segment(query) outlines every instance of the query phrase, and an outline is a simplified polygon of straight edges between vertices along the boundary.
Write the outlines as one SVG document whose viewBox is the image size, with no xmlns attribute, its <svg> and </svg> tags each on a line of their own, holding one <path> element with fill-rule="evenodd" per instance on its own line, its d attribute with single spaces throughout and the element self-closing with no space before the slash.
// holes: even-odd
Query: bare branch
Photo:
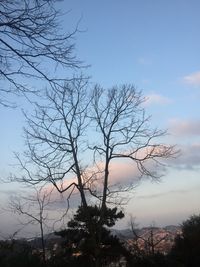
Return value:
<svg viewBox="0 0 200 267">
<path fill-rule="evenodd" d="M 164 172 L 160 172 L 165 167 L 165 160 L 176 155 L 175 147 L 161 142 L 161 138 L 165 136 L 167 132 L 152 128 L 149 116 L 146 116 L 143 106 L 144 98 L 132 85 L 124 85 L 120 87 L 114 87 L 108 90 L 104 90 L 97 85 L 89 95 L 88 91 L 89 87 L 86 79 L 81 77 L 67 83 L 62 87 L 46 92 L 46 99 L 40 104 L 35 103 L 35 113 L 31 116 L 25 114 L 27 121 L 25 132 L 27 150 L 25 154 L 25 161 L 18 157 L 22 171 L 21 177 L 16 177 L 20 181 L 31 184 L 46 183 L 52 183 L 59 193 L 67 192 L 67 204 L 66 212 L 68 211 L 70 198 L 73 192 L 79 192 L 81 201 L 81 206 L 85 208 L 87 218 L 88 203 L 95 202 L 100 208 L 99 226 L 104 224 L 107 205 L 121 205 L 128 202 L 128 198 L 123 197 L 123 193 L 127 196 L 128 192 L 132 192 L 139 180 L 146 176 L 157 181 Z M 112 173 L 112 167 L 120 161 L 130 163 L 134 168 L 129 180 L 115 182 Z"/>
<path fill-rule="evenodd" d="M 46 260 L 46 251 L 45 247 L 44 230 L 45 226 L 47 226 L 47 221 L 49 220 L 48 215 L 46 211 L 47 207 L 49 206 L 51 202 L 51 198 L 52 190 L 45 190 L 44 186 L 39 189 L 38 190 L 35 186 L 34 189 L 34 195 L 27 196 L 13 197 L 11 199 L 9 205 L 10 211 L 11 211 L 18 214 L 19 215 L 24 217 L 23 221 L 20 221 L 23 226 L 24 227 L 30 225 L 30 224 L 39 226 L 40 235 L 42 244 L 42 249 L 43 253 L 42 253 L 44 263 Z"/>
<path fill-rule="evenodd" d="M 35 88 L 39 86 L 38 80 L 40 80 L 40 85 L 44 86 L 46 82 L 53 88 L 62 85 L 66 78 L 60 75 L 62 68 L 80 68 L 81 62 L 77 60 L 74 54 L 74 44 L 73 39 L 78 30 L 78 24 L 73 31 L 69 33 L 65 33 L 61 31 L 59 19 L 62 13 L 54 8 L 54 1 L 32 0 L 23 0 L 19 1 L 5 0 L 0 1 L 0 78 L 2 82 L 0 84 L 1 99 L 0 104 L 7 106 L 8 104 L 3 93 L 18 93 L 22 94 L 28 92 L 37 92 L 43 88 Z M 47 65 L 52 67 L 47 69 Z M 36 83 L 36 87 L 31 86 Z M 59 77 L 56 75 L 59 71 Z"/>
</svg>

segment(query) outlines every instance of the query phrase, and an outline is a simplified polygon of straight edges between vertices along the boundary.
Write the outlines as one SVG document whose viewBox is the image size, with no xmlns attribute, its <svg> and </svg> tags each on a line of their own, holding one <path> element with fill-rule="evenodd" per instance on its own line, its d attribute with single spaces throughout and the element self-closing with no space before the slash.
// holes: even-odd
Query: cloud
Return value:
<svg viewBox="0 0 200 267">
<path fill-rule="evenodd" d="M 108 185 L 110 193 L 116 192 L 117 194 L 125 191 L 128 189 L 135 189 L 139 184 L 142 178 L 147 178 L 144 174 L 143 177 L 140 171 L 139 172 L 138 166 L 136 161 L 120 159 L 114 159 L 110 164 Z M 95 180 L 89 180 L 90 184 L 90 188 L 98 195 L 102 195 L 102 188 L 104 176 L 104 162 L 98 162 L 97 167 L 93 166 L 87 169 L 83 177 L 84 177 L 85 181 L 91 177 Z M 65 209 L 68 204 L 67 200 L 66 200 L 70 194 L 70 207 L 71 208 L 77 207 L 80 203 L 80 195 L 76 188 L 71 196 L 70 190 L 64 193 L 60 199 L 60 194 L 54 190 L 51 199 L 54 203 L 50 209 L 54 208 L 61 209 Z M 151 158 L 143 162 L 143 166 L 153 175 L 158 178 L 164 174 L 165 170 L 163 166 L 159 166 L 157 162 L 153 161 Z M 141 149 L 141 151 L 137 151 L 137 155 L 134 156 L 138 159 L 143 159 L 147 153 L 156 154 L 163 153 L 163 147 L 154 148 L 153 150 L 147 146 L 147 147 Z M 66 188 L 69 184 L 73 182 L 77 182 L 75 178 L 68 178 L 60 184 L 60 188 Z M 89 193 L 86 196 L 90 202 L 91 197 Z M 49 190 L 51 190 L 52 186 L 49 186 Z"/>
<path fill-rule="evenodd" d="M 141 179 L 141 174 L 138 169 L 136 163 L 130 161 L 116 160 L 111 163 L 109 173 L 110 177 L 109 178 L 109 185 L 108 185 L 110 192 L 112 191 L 122 192 L 128 188 L 133 188 L 137 187 Z M 66 200 L 70 193 L 68 192 L 63 193 L 61 197 L 60 194 L 54 190 L 52 195 L 51 200 L 53 200 L 53 205 L 49 208 L 53 210 L 56 206 L 57 209 L 66 209 L 68 204 Z M 99 175 L 95 176 L 96 180 L 92 184 L 92 189 L 96 191 L 97 195 L 98 193 L 102 194 L 102 179 L 104 174 L 100 173 Z M 80 194 L 76 189 L 70 197 L 70 208 L 74 208 L 80 205 Z M 149 161 L 145 166 L 152 171 L 154 170 L 154 163 Z M 69 186 L 69 181 L 65 181 L 63 185 L 64 189 L 68 184 Z M 86 191 L 86 196 L 90 202 L 91 196 Z M 99 163 L 99 168 L 104 166 Z M 48 189 L 52 188 L 50 185 Z M 71 180 L 74 181 L 76 180 Z"/>
<path fill-rule="evenodd" d="M 16 190 L 0 190 L 0 193 L 1 195 L 4 194 L 7 196 L 11 195 L 15 195 L 16 194 Z"/>
<path fill-rule="evenodd" d="M 138 60 L 138 63 L 141 65 L 146 65 L 144 66 L 151 65 L 152 64 L 151 60 L 147 59 L 149 58 L 140 57 Z"/>
<path fill-rule="evenodd" d="M 200 132 L 200 120 L 184 120 L 175 118 L 170 120 L 168 128 L 170 133 L 174 138 L 175 136 L 175 140 L 178 140 L 179 145 L 178 146 L 180 150 L 180 154 L 181 155 L 176 158 L 169 161 L 172 166 L 176 168 L 195 170 L 200 168 L 200 144 L 199 140 Z M 183 142 L 187 141 L 187 145 L 185 142 L 181 144 L 181 140 Z"/>
<path fill-rule="evenodd" d="M 158 193 L 147 195 L 140 195 L 135 198 L 140 199 L 153 199 L 163 197 L 174 194 L 176 195 L 178 194 L 182 194 L 180 195 L 185 194 L 191 192 L 192 189 L 194 190 L 196 190 L 194 189 L 199 190 L 199 186 L 197 189 L 196 187 L 194 188 L 184 189 L 180 190 L 172 190 L 160 193 Z"/>
<path fill-rule="evenodd" d="M 170 98 L 166 97 L 163 96 L 155 93 L 152 93 L 146 96 L 146 98 L 145 105 L 147 106 L 155 104 L 160 105 L 166 105 L 171 103 L 173 101 Z"/>
<path fill-rule="evenodd" d="M 195 170 L 200 168 L 200 143 L 198 144 L 186 145 L 182 145 L 181 148 L 181 155 L 178 157 L 174 159 L 171 159 L 170 164 L 171 165 L 176 168 L 183 169 Z"/>
<path fill-rule="evenodd" d="M 200 86 L 200 71 L 196 72 L 190 74 L 183 77 L 183 82 L 190 85 L 196 86 Z"/>
<path fill-rule="evenodd" d="M 131 164 L 130 162 L 118 162 L 116 161 L 111 164 L 110 174 L 111 178 L 111 183 L 113 184 L 118 183 L 127 184 L 133 182 L 137 183 L 137 179 L 140 175 L 138 170 L 135 164 Z"/>
<path fill-rule="evenodd" d="M 109 187 L 111 191 L 116 190 L 122 189 L 131 185 L 136 186 L 139 180 L 140 174 L 135 164 L 131 163 L 132 162 L 120 161 L 117 160 L 112 162 L 110 169 Z M 51 194 L 51 202 L 52 204 L 48 206 L 48 210 L 57 210 L 62 211 L 66 210 L 69 204 L 70 209 L 76 209 L 80 204 L 80 195 L 76 187 L 72 195 L 70 195 L 71 190 L 65 192 L 61 195 L 55 188 Z M 102 194 L 102 173 L 94 177 L 99 178 L 93 182 L 92 188 L 98 193 Z M 57 183 L 59 188 L 66 188 L 70 183 L 75 182 L 77 183 L 76 178 L 68 178 L 65 180 L 63 180 L 63 183 Z M 88 169 L 87 175 L 89 176 L 95 171 L 97 171 L 94 166 Z M 85 191 L 88 202 L 93 201 L 89 192 Z M 52 185 L 50 184 L 46 186 L 45 190 L 50 191 L 52 190 Z M 100 169 L 104 167 L 104 163 L 98 162 L 98 166 Z M 67 200 L 70 194 L 69 203 Z"/>
<path fill-rule="evenodd" d="M 70 197 L 68 200 L 69 194 L 65 193 L 61 194 L 60 193 L 55 191 L 52 197 L 51 201 L 52 201 L 50 205 L 48 207 L 49 210 L 56 210 L 61 212 L 62 210 L 65 211 L 70 207 L 70 209 L 75 209 L 81 204 L 80 197 L 79 193 L 76 192 L 70 196 Z"/>
<path fill-rule="evenodd" d="M 194 135 L 199 136 L 200 134 L 200 120 L 184 120 L 178 119 L 174 118 L 176 119 L 171 119 L 169 123 L 169 129 L 172 134 L 178 136 L 192 136 L 190 135 L 196 136 Z"/>
</svg>

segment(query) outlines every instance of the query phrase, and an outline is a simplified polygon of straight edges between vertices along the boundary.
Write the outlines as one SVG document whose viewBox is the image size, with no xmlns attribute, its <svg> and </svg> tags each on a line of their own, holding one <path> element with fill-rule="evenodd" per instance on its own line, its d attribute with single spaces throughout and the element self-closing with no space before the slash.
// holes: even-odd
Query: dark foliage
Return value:
<svg viewBox="0 0 200 267">
<path fill-rule="evenodd" d="M 184 267 L 199 267 L 200 265 L 200 215 L 195 215 L 193 216 L 192 216 L 182 224 L 182 235 L 177 236 L 176 241 L 175 239 L 175 244 L 171 252 L 170 257 L 171 266 Z"/>
<path fill-rule="evenodd" d="M 112 235 L 108 229 L 104 226 L 110 227 L 114 225 L 117 220 L 123 218 L 124 214 L 120 211 L 119 213 L 116 208 L 111 209 L 106 207 L 105 215 L 103 223 L 104 227 L 100 221 L 100 209 L 96 206 L 88 206 L 87 212 L 81 207 L 78 208 L 77 212 L 72 220 L 68 224 L 68 229 L 62 230 L 56 234 L 59 235 L 63 238 L 63 242 L 62 247 L 65 249 L 60 252 L 64 254 L 64 260 L 66 263 L 70 261 L 70 266 L 77 266 L 79 263 L 82 266 L 94 266 L 97 259 L 101 262 L 101 266 L 107 266 L 109 262 L 114 262 L 120 259 L 121 256 L 124 249 L 122 245 L 117 237 Z"/>
<path fill-rule="evenodd" d="M 43 266 L 40 258 L 38 255 L 34 255 L 31 248 L 27 242 L 23 241 L 12 240 L 10 241 L 0 241 L 0 266 L 3 267 L 28 267 L 33 267 L 38 266 L 36 267 L 41 267 Z"/>
</svg>

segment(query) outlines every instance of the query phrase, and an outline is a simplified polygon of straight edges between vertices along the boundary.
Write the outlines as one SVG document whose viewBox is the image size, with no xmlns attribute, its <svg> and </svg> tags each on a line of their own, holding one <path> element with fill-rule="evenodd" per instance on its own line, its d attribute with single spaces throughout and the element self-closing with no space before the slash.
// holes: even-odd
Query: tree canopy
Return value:
<svg viewBox="0 0 200 267">
<path fill-rule="evenodd" d="M 182 234 L 181 234 L 176 238 L 174 247 L 173 248 L 171 253 L 172 261 L 173 266 L 196 267 L 200 265 L 200 215 L 194 215 L 182 223 Z"/>
</svg>

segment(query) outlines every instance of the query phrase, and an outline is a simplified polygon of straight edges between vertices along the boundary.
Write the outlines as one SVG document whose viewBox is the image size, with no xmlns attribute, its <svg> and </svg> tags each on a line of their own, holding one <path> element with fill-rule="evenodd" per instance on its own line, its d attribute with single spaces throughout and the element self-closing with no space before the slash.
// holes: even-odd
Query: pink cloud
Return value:
<svg viewBox="0 0 200 267">
<path fill-rule="evenodd" d="M 195 86 L 199 86 L 200 84 L 200 71 L 192 73 L 188 75 L 187 75 L 184 77 L 183 78 L 184 83 L 189 84 Z"/>
<path fill-rule="evenodd" d="M 166 97 L 163 96 L 155 93 L 152 93 L 146 96 L 146 100 L 145 104 L 148 105 L 152 105 L 154 104 L 163 105 L 169 104 L 173 101 L 170 98 Z"/>
<path fill-rule="evenodd" d="M 171 160 L 171 164 L 176 168 L 191 169 L 199 169 L 200 167 L 200 142 L 199 144 L 185 145 L 181 146 L 181 152 L 180 156 L 175 159 Z"/>
<path fill-rule="evenodd" d="M 110 174 L 109 181 L 109 185 L 111 186 L 115 185 L 123 187 L 130 185 L 136 186 L 142 177 L 144 178 L 145 175 L 142 175 L 138 168 L 137 164 L 135 161 L 128 159 L 130 160 L 126 160 L 120 159 L 122 160 L 115 160 L 110 163 L 109 176 Z M 164 166 L 162 164 L 162 167 L 157 163 L 150 159 L 145 161 L 145 164 L 143 161 L 143 166 L 150 172 L 156 176 L 162 175 L 164 170 Z M 148 153 L 149 153 L 149 149 L 153 149 L 148 147 L 144 149 L 137 153 L 136 158 L 141 159 Z M 155 149 L 154 154 L 161 153 L 162 147 Z M 101 181 L 99 184 L 100 184 L 101 187 Z M 164 163 L 164 159 L 162 163 Z"/>
<path fill-rule="evenodd" d="M 169 124 L 169 128 L 171 133 L 178 136 L 185 136 L 196 135 L 200 135 L 200 120 L 186 120 L 176 119 L 172 119 Z"/>
<path fill-rule="evenodd" d="M 138 178 L 140 175 L 140 174 L 137 168 L 136 164 L 129 162 L 113 162 L 111 165 L 110 172 L 111 184 L 121 183 L 122 184 L 133 183 L 137 183 L 138 179 Z"/>
<path fill-rule="evenodd" d="M 126 160 L 120 159 L 122 160 L 113 160 L 110 164 L 109 173 L 109 177 L 108 186 L 111 193 L 116 190 L 119 192 L 123 192 L 123 190 L 130 187 L 135 188 L 139 183 L 141 179 L 141 174 L 139 170 L 136 162 L 131 160 Z M 98 164 L 89 168 L 85 172 L 83 176 L 86 182 L 93 173 L 93 180 L 89 180 L 89 183 L 85 186 L 90 186 L 91 190 L 96 192 L 96 194 L 102 195 L 102 188 L 104 176 L 104 162 L 98 162 Z M 70 193 L 70 190 L 61 195 L 61 198 L 59 193 L 54 190 L 52 194 L 53 202 L 55 202 L 53 206 L 62 207 L 66 207 L 66 200 Z M 144 165 L 147 169 L 155 175 L 157 175 L 160 170 L 163 174 L 164 168 L 160 169 L 159 167 L 153 160 L 149 159 Z M 73 207 L 80 203 L 80 196 L 78 191 L 76 187 L 72 195 L 70 195 L 70 206 Z M 58 183 L 58 188 L 66 188 L 69 184 L 73 182 L 77 182 L 76 178 L 67 178 L 62 183 Z M 144 158 L 147 153 L 150 153 L 149 149 L 153 149 L 146 147 L 145 149 L 141 149 L 141 151 L 137 152 L 136 158 L 140 159 Z M 162 147 L 159 148 L 152 152 L 156 154 L 161 152 Z M 92 198 L 88 193 L 88 199 Z M 49 184 L 49 190 L 51 187 Z"/>
</svg>

